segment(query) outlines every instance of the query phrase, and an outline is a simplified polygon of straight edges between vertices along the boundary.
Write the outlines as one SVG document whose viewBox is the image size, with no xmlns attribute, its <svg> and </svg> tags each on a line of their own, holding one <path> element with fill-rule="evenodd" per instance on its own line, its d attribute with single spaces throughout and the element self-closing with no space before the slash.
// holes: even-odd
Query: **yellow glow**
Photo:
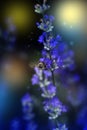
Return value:
<svg viewBox="0 0 87 130">
<path fill-rule="evenodd" d="M 63 3 L 58 6 L 60 7 L 57 7 L 56 14 L 58 21 L 60 21 L 60 23 L 63 23 L 64 22 L 68 24 L 69 25 L 79 25 L 83 22 L 84 10 L 84 3 L 80 2 L 66 1 L 68 2 L 63 2 Z"/>
<path fill-rule="evenodd" d="M 15 3 L 17 4 L 11 3 L 10 5 L 6 5 L 8 6 L 4 8 L 6 8 L 5 11 L 5 16 L 6 18 L 10 18 L 12 20 L 13 24 L 15 24 L 18 30 L 22 31 L 28 28 L 29 27 L 31 27 L 33 17 L 31 11 L 29 6 L 28 8 L 29 4 L 28 6 L 26 4 L 20 3 Z M 32 15 L 32 20 L 31 18 Z"/>
</svg>

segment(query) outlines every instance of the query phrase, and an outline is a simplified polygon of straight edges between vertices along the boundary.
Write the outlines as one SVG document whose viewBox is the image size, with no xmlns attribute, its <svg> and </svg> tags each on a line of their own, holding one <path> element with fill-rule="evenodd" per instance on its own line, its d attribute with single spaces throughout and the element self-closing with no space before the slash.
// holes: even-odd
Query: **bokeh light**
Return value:
<svg viewBox="0 0 87 130">
<path fill-rule="evenodd" d="M 29 4 L 28 6 L 26 3 L 18 2 L 13 3 L 15 2 L 10 2 L 12 3 L 8 3 L 4 8 L 5 8 L 3 12 L 3 16 L 5 20 L 7 18 L 11 19 L 12 23 L 16 26 L 18 31 L 22 32 L 30 28 L 32 24 L 33 19 L 33 15 L 32 10 Z"/>
<path fill-rule="evenodd" d="M 69 26 L 79 26 L 79 27 L 83 24 L 84 16 L 84 9 L 85 11 L 84 6 L 84 2 L 78 1 L 63 1 L 58 4 L 60 5 L 56 5 L 56 9 L 55 14 L 56 12 L 55 16 L 56 15 L 57 22 L 59 22 L 59 24 L 67 24 Z"/>
<path fill-rule="evenodd" d="M 2 67 L 0 68 L 2 68 L 2 72 L 1 73 L 3 78 L 8 84 L 17 86 L 20 85 L 18 86 L 23 85 L 28 81 L 28 70 L 27 66 L 26 61 L 23 60 L 14 56 L 8 56 L 7 58 L 6 56 L 2 63 Z"/>
</svg>

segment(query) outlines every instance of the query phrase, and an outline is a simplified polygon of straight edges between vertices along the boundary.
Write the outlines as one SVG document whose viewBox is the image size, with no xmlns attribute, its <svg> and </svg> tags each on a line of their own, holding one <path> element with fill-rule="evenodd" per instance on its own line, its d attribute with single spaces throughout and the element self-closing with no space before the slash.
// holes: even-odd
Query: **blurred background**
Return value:
<svg viewBox="0 0 87 130">
<path fill-rule="evenodd" d="M 21 117 L 22 110 L 21 109 L 21 99 L 24 94 L 28 91 L 32 96 L 34 100 L 35 104 L 35 120 L 39 125 L 38 129 L 42 130 L 46 129 L 48 123 L 47 116 L 44 112 L 42 106 L 38 112 L 38 104 L 39 106 L 41 101 L 40 96 L 40 91 L 38 91 L 38 88 L 31 85 L 31 78 L 34 72 L 33 68 L 37 63 L 40 57 L 43 46 L 38 43 L 38 37 L 42 32 L 36 27 L 36 23 L 42 17 L 34 12 L 34 6 L 37 2 L 42 3 L 42 0 L 20 0 L 22 1 L 16 0 L 8 0 L 6 1 L 4 0 L 0 2 L 0 130 L 9 130 L 10 121 L 14 118 Z M 48 0 L 47 2 L 51 7 L 48 13 L 49 13 L 55 16 L 54 29 L 55 33 L 61 35 L 63 39 L 67 44 L 74 52 L 75 64 L 75 69 L 71 73 L 67 74 L 66 78 L 62 79 L 63 83 L 59 89 L 58 87 L 59 94 L 59 98 L 70 108 L 67 114 L 64 115 L 59 119 L 66 123 L 70 130 L 87 130 L 87 99 L 86 101 L 87 95 L 87 57 L 86 59 L 87 51 L 87 23 L 86 25 L 87 17 L 87 0 Z"/>
</svg>

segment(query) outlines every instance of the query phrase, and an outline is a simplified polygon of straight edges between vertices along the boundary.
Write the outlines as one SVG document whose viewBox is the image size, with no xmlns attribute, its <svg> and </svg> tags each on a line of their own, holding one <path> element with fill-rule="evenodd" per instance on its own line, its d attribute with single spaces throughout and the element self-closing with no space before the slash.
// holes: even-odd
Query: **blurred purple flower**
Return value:
<svg viewBox="0 0 87 130">
<path fill-rule="evenodd" d="M 33 106 L 33 102 L 31 97 L 28 93 L 26 94 L 25 94 L 23 98 L 21 100 L 22 106 L 23 116 L 25 120 L 31 120 L 34 116 L 34 114 L 32 112 Z"/>
<path fill-rule="evenodd" d="M 64 125 L 58 124 L 58 128 L 52 129 L 55 130 L 68 130 L 68 129 L 64 123 Z"/>
<path fill-rule="evenodd" d="M 38 76 L 35 74 L 34 74 L 31 80 L 32 81 L 32 85 L 38 84 L 39 80 Z"/>
<path fill-rule="evenodd" d="M 42 90 L 42 94 L 41 95 L 46 98 L 53 98 L 56 94 L 56 88 L 53 84 L 49 84 L 49 85 L 43 88 Z"/>
<path fill-rule="evenodd" d="M 14 119 L 13 121 L 12 119 L 10 126 L 10 130 L 19 130 L 20 128 L 20 120 L 18 119 Z"/>
<path fill-rule="evenodd" d="M 49 114 L 49 119 L 55 119 L 59 116 L 60 116 L 62 112 L 66 112 L 67 111 L 66 107 L 62 105 L 62 104 L 57 97 L 53 97 L 53 98 L 49 100 L 49 99 L 45 101 L 44 102 L 44 110 L 48 112 Z"/>
</svg>

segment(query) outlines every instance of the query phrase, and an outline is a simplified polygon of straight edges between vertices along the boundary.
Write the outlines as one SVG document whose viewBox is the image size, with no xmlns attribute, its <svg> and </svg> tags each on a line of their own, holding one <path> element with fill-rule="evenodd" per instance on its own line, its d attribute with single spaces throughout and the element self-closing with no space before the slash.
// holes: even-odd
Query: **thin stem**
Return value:
<svg viewBox="0 0 87 130">
<path fill-rule="evenodd" d="M 55 81 L 54 70 L 51 70 L 52 78 L 54 86 L 55 86 Z M 51 53 L 51 49 L 49 52 L 50 60 L 52 61 Z M 52 67 L 53 69 L 53 64 Z"/>
<path fill-rule="evenodd" d="M 55 86 L 55 80 L 54 75 L 54 71 L 51 71 L 52 75 L 52 78 L 54 86 Z"/>
</svg>

